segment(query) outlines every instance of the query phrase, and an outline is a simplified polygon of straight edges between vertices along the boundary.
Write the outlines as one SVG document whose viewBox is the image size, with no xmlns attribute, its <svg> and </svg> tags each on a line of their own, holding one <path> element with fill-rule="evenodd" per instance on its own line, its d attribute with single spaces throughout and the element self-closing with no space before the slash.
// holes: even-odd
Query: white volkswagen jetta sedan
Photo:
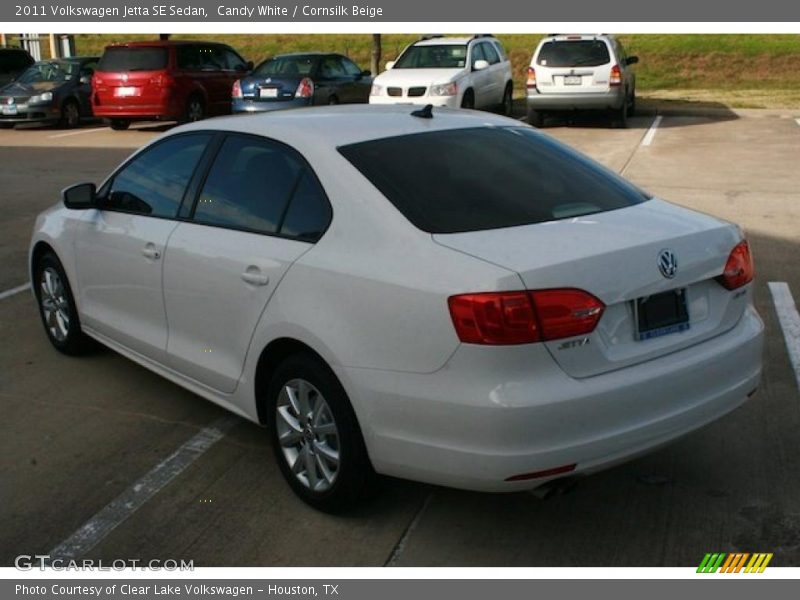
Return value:
<svg viewBox="0 0 800 600">
<path fill-rule="evenodd" d="M 738 227 L 650 196 L 589 159 L 528 126 L 499 116 L 444 109 L 362 106 L 302 109 L 251 117 L 229 117 L 178 127 L 135 153 L 99 186 L 84 183 L 64 190 L 62 203 L 38 216 L 30 250 L 31 277 L 47 336 L 58 351 L 77 355 L 92 338 L 203 397 L 267 427 L 283 472 L 295 493 L 325 511 L 340 509 L 359 499 L 377 473 L 460 488 L 498 492 L 526 489 L 568 474 L 587 473 L 654 448 L 718 418 L 740 405 L 760 384 L 763 325 L 752 304 L 753 267 L 748 246 Z"/>
</svg>

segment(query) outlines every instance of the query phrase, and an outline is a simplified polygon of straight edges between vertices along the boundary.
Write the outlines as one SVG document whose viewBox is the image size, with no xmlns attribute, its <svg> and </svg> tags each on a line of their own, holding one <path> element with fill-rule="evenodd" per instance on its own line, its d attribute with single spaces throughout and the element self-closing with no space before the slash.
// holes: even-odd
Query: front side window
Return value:
<svg viewBox="0 0 800 600">
<path fill-rule="evenodd" d="M 261 233 L 286 235 L 314 242 L 324 232 L 330 220 L 330 207 L 315 178 L 307 166 L 282 145 L 267 140 L 233 134 L 225 140 L 210 170 L 195 209 L 194 220 L 199 223 L 247 230 Z"/>
<path fill-rule="evenodd" d="M 175 218 L 187 187 L 211 136 L 204 133 L 183 135 L 160 142 L 138 155 L 115 175 L 106 198 L 101 205 L 102 208 L 158 217 Z"/>
<path fill-rule="evenodd" d="M 485 230 L 551 221 L 623 208 L 645 201 L 649 197 L 628 182 L 564 145 L 529 128 L 513 127 L 481 127 L 430 132 L 375 140 L 340 147 L 339 151 L 416 227 L 428 233 L 448 233 Z"/>
<path fill-rule="evenodd" d="M 320 67 L 320 77 L 327 79 L 337 79 L 345 77 L 346 73 L 343 67 L 341 59 L 336 56 L 327 56 L 322 61 Z"/>
<path fill-rule="evenodd" d="M 491 64 L 495 64 L 501 61 L 494 47 L 491 43 L 482 43 L 483 50 L 487 61 Z"/>
<path fill-rule="evenodd" d="M 442 68 L 462 68 L 466 65 L 467 45 L 447 44 L 440 45 L 421 45 L 409 47 L 396 62 L 393 69 L 401 69 Z"/>
</svg>

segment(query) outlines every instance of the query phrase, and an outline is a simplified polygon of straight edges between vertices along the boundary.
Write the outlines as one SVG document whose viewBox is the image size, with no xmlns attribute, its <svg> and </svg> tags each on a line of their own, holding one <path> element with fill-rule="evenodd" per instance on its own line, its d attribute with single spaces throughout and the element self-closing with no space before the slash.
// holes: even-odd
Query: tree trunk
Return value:
<svg viewBox="0 0 800 600">
<path fill-rule="evenodd" d="M 377 76 L 380 72 L 381 55 L 382 51 L 381 40 L 381 34 L 373 34 L 372 36 L 373 40 L 371 56 L 371 72 L 373 77 Z"/>
</svg>

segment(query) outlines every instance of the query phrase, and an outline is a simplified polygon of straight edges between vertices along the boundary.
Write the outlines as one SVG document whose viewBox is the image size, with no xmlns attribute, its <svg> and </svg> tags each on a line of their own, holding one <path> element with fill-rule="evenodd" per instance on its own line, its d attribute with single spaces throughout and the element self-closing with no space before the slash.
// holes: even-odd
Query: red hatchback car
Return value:
<svg viewBox="0 0 800 600">
<path fill-rule="evenodd" d="M 247 62 L 234 50 L 225 44 L 189 41 L 149 41 L 110 45 L 106 48 L 93 78 L 92 106 L 95 115 L 109 120 L 112 129 L 127 129 L 133 120 L 176 120 L 181 122 L 196 121 L 208 116 L 231 113 L 231 87 L 234 82 L 252 69 L 252 62 Z"/>
</svg>

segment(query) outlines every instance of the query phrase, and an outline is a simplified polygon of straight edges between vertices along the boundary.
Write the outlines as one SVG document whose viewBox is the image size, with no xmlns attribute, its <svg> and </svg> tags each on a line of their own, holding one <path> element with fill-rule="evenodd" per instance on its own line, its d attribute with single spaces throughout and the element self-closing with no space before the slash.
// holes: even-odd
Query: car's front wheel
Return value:
<svg viewBox="0 0 800 600">
<path fill-rule="evenodd" d="M 501 105 L 501 111 L 504 116 L 511 116 L 513 111 L 513 85 L 510 81 L 506 87 L 504 93 Z"/>
<path fill-rule="evenodd" d="M 130 120 L 124 119 L 112 119 L 108 122 L 112 130 L 127 130 L 130 126 L 131 123 Z"/>
<path fill-rule="evenodd" d="M 62 107 L 60 123 L 62 127 L 69 128 L 74 128 L 79 126 L 80 122 L 80 109 L 78 103 L 74 100 L 67 100 Z"/>
<path fill-rule="evenodd" d="M 328 512 L 338 512 L 355 505 L 373 483 L 374 473 L 368 458 L 358 423 L 344 389 L 328 366 L 312 354 L 297 354 L 288 358 L 278 366 L 268 387 L 267 396 L 270 438 L 283 475 L 294 492 L 307 503 L 316 508 Z"/>
<path fill-rule="evenodd" d="M 466 109 L 475 109 L 475 100 L 474 93 L 472 89 L 468 89 L 464 93 L 461 104 L 461 108 Z"/>
<path fill-rule="evenodd" d="M 45 331 L 52 345 L 62 353 L 70 355 L 82 354 L 92 346 L 91 340 L 82 331 L 73 295 L 67 277 L 59 260 L 51 251 L 41 257 L 36 266 L 34 274 L 35 293 Z"/>
<path fill-rule="evenodd" d="M 543 112 L 538 110 L 529 109 L 527 115 L 527 119 L 529 124 L 537 128 L 540 128 L 544 126 L 545 116 Z"/>
</svg>

